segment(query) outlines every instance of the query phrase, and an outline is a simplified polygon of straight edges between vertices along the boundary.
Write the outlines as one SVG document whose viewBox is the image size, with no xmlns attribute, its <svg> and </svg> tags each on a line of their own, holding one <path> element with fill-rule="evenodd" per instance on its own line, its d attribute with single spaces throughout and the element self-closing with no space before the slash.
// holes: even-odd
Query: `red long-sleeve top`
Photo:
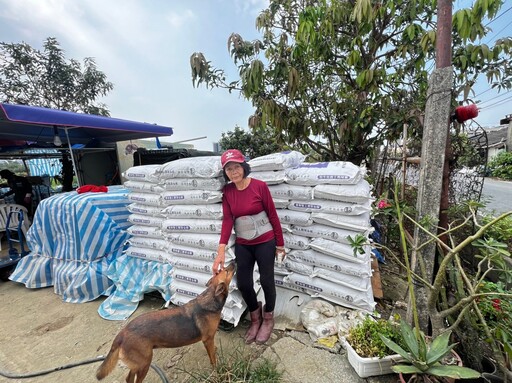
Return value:
<svg viewBox="0 0 512 383">
<path fill-rule="evenodd" d="M 238 191 L 234 183 L 229 183 L 224 186 L 222 202 L 223 210 L 223 219 L 220 244 L 227 244 L 233 228 L 235 219 L 242 216 L 253 215 L 265 211 L 273 228 L 273 230 L 263 234 L 251 240 L 247 240 L 236 237 L 236 243 L 251 245 L 263 243 L 275 238 L 277 246 L 284 246 L 284 242 L 282 229 L 270 191 L 266 183 L 257 179 L 251 178 L 251 181 L 246 189 Z"/>
</svg>

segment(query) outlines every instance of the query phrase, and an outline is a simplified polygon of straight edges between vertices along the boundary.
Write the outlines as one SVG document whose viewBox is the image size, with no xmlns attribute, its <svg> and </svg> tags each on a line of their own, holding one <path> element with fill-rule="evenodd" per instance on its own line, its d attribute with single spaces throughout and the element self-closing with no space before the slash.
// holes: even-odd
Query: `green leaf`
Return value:
<svg viewBox="0 0 512 383">
<path fill-rule="evenodd" d="M 410 365 L 394 365 L 396 366 L 392 366 L 392 370 L 397 373 L 408 374 L 420 374 L 423 372 L 422 371 L 414 366 Z"/>
<path fill-rule="evenodd" d="M 450 339 L 451 331 L 446 331 L 441 334 L 434 339 L 431 344 L 429 349 L 428 349 L 426 361 L 429 366 L 440 360 L 456 345 L 454 344 L 448 345 Z"/>
<path fill-rule="evenodd" d="M 460 366 L 442 365 L 437 365 L 439 366 L 434 366 L 428 369 L 427 373 L 433 375 L 440 377 L 447 377 L 455 379 L 475 379 L 480 377 L 480 373 L 472 369 L 465 367 Z"/>
<path fill-rule="evenodd" d="M 413 329 L 412 328 L 408 323 L 402 320 L 400 325 L 401 331 L 402 336 L 406 344 L 409 349 L 408 351 L 411 353 L 414 358 L 418 358 L 419 354 L 418 339 L 417 339 Z"/>
<path fill-rule="evenodd" d="M 411 361 L 411 355 L 396 343 L 380 334 L 379 335 L 381 339 L 387 347 L 404 358 L 405 359 L 409 361 Z"/>
</svg>

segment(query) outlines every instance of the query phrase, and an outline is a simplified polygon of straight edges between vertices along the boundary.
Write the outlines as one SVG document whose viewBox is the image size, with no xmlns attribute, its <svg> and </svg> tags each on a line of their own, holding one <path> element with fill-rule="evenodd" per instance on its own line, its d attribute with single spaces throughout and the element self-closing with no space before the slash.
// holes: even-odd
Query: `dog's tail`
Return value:
<svg viewBox="0 0 512 383">
<path fill-rule="evenodd" d="M 110 350 L 102 364 L 98 368 L 96 374 L 96 379 L 101 380 L 111 373 L 116 366 L 117 362 L 119 358 L 119 348 L 120 344 L 114 341 L 114 342 Z"/>
</svg>

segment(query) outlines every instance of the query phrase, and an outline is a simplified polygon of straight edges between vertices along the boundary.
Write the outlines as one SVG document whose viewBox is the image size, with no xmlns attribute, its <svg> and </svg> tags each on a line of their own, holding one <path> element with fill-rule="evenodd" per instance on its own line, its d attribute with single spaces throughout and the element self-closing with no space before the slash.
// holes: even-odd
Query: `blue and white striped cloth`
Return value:
<svg viewBox="0 0 512 383">
<path fill-rule="evenodd" d="M 34 158 L 26 160 L 31 176 L 40 176 L 44 175 L 53 176 L 60 174 L 62 168 L 62 164 L 59 158 Z M 34 149 L 30 150 L 27 150 L 26 153 L 34 154 L 47 154 L 45 153 L 52 154 L 59 152 L 54 149 Z"/>
<path fill-rule="evenodd" d="M 102 295 L 108 295 L 112 292 L 114 285 L 108 274 L 108 267 L 122 252 L 129 235 L 126 230 L 131 225 L 128 221 L 128 190 L 120 186 L 112 186 L 107 193 L 89 193 L 79 194 L 72 192 L 55 195 L 41 201 L 36 211 L 33 223 L 27 234 L 27 242 L 31 252 L 20 260 L 10 279 L 24 284 L 29 288 L 37 288 L 54 286 L 54 290 L 64 301 L 75 303 L 91 301 Z"/>
<path fill-rule="evenodd" d="M 102 303 L 98 309 L 98 313 L 102 318 L 110 320 L 125 320 L 137 309 L 139 301 L 145 298 L 143 294 L 154 291 L 158 291 L 166 302 L 170 301 L 171 295 L 170 287 L 172 279 L 170 275 L 172 267 L 169 263 L 162 263 L 150 260 L 123 255 L 115 259 L 110 265 L 108 271 L 108 276 L 114 283 L 116 288 L 106 300 Z"/>
</svg>

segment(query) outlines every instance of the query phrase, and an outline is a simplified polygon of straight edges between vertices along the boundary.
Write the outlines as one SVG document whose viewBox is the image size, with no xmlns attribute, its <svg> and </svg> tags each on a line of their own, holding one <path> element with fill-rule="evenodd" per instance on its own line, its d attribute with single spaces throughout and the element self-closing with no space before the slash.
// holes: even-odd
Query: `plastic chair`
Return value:
<svg viewBox="0 0 512 383">
<path fill-rule="evenodd" d="M 18 213 L 20 210 L 23 214 L 23 218 L 21 228 L 21 230 L 25 238 L 28 230 L 31 224 L 28 215 L 28 211 L 24 206 L 16 204 L 0 204 L 0 233 L 6 232 L 7 229 L 12 230 L 17 230 L 20 222 L 20 217 Z M 7 227 L 7 222 L 10 214 L 9 227 Z M 0 238 L 0 252 L 1 250 L 1 236 Z"/>
</svg>

